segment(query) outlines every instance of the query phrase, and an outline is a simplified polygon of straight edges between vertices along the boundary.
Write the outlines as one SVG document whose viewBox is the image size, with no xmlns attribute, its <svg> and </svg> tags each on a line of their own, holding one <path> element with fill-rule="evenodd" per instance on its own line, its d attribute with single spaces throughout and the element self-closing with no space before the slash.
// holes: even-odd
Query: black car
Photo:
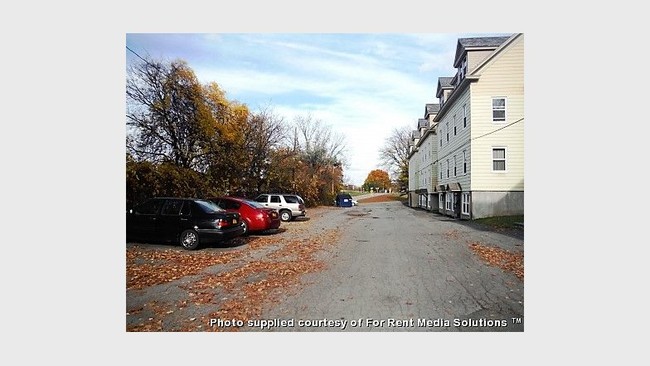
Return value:
<svg viewBox="0 0 650 366">
<path fill-rule="evenodd" d="M 200 244 L 213 243 L 225 241 L 243 234 L 245 230 L 239 213 L 227 212 L 212 202 L 205 200 L 192 198 L 160 197 L 147 200 L 127 211 L 126 230 L 127 240 L 170 241 L 178 243 L 184 248 L 190 250 L 197 249 Z"/>
</svg>

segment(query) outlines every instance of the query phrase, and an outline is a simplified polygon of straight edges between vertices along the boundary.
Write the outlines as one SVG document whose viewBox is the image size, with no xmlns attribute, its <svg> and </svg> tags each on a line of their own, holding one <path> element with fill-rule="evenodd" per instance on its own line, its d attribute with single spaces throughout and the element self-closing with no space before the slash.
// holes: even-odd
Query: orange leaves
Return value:
<svg viewBox="0 0 650 366">
<path fill-rule="evenodd" d="M 228 263 L 237 256 L 236 252 L 221 253 L 207 252 L 187 252 L 179 248 L 160 250 L 155 250 L 138 247 L 127 248 L 127 264 L 126 268 L 127 272 L 127 289 L 136 289 L 172 281 L 185 276 L 199 273 L 203 269 L 212 265 Z"/>
<path fill-rule="evenodd" d="M 443 235 L 446 239 L 451 240 L 458 240 L 459 238 L 459 232 L 455 228 L 444 233 Z"/>
<path fill-rule="evenodd" d="M 504 270 L 512 273 L 519 278 L 523 280 L 524 274 L 524 256 L 523 252 L 512 252 L 499 248 L 482 245 L 481 243 L 476 242 L 470 244 L 470 248 L 483 260 L 492 266 L 496 266 Z"/>
<path fill-rule="evenodd" d="M 339 234 L 337 230 L 330 230 L 314 239 L 306 240 L 291 240 L 280 249 L 269 255 L 267 260 L 261 260 L 250 263 L 231 272 L 217 276 L 224 283 L 224 287 L 232 298 L 221 305 L 219 310 L 211 314 L 213 318 L 242 320 L 245 324 L 248 319 L 260 318 L 263 304 L 276 301 L 280 294 L 287 294 L 297 289 L 301 276 L 307 273 L 319 271 L 325 268 L 324 262 L 315 259 L 315 254 L 324 248 L 327 243 L 336 243 Z M 214 329 L 218 331 L 230 331 L 237 330 L 235 327 L 225 329 Z"/>
<path fill-rule="evenodd" d="M 364 183 L 364 186 L 378 188 L 391 188 L 391 183 L 389 175 L 385 170 L 375 169 L 370 172 L 367 177 Z"/>
<path fill-rule="evenodd" d="M 133 301 L 129 303 L 127 311 L 127 331 L 238 331 L 237 326 L 222 327 L 209 325 L 211 319 L 228 319 L 246 322 L 251 319 L 260 318 L 264 305 L 279 301 L 281 295 L 287 295 L 300 289 L 300 280 L 302 275 L 325 269 L 325 264 L 315 256 L 329 246 L 338 243 L 339 233 L 337 229 L 321 230 L 316 237 L 306 231 L 313 225 L 309 222 L 297 221 L 276 235 L 247 237 L 234 239 L 241 244 L 233 250 L 225 252 L 208 249 L 195 252 L 187 252 L 176 247 L 168 248 L 137 246 L 127 248 L 127 298 L 130 291 L 138 289 L 148 291 L 148 287 L 184 278 L 184 282 L 177 282 L 172 292 L 181 292 L 184 296 L 166 298 L 144 304 Z"/>
<path fill-rule="evenodd" d="M 379 194 L 367 198 L 359 199 L 359 203 L 369 203 L 384 202 L 388 202 L 398 200 L 397 196 L 393 194 Z"/>
</svg>

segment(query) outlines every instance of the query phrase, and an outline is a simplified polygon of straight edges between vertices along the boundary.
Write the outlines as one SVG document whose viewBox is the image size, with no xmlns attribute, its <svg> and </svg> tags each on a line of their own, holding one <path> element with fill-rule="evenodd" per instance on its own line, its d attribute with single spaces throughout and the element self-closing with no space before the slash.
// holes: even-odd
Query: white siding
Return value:
<svg viewBox="0 0 650 366">
<path fill-rule="evenodd" d="M 419 188 L 426 188 L 430 194 L 433 190 L 435 185 L 435 173 L 437 170 L 435 166 L 437 156 L 435 147 L 437 142 L 436 139 L 437 136 L 430 132 L 424 139 L 421 145 L 422 150 L 426 157 L 424 164 L 421 168 L 421 173 L 423 177 L 426 177 L 424 184 Z"/>
<path fill-rule="evenodd" d="M 469 113 L 471 117 L 471 184 L 472 190 L 483 191 L 524 191 L 524 185 L 524 38 L 523 34 L 480 70 L 480 81 L 471 85 L 471 107 Z M 492 123 L 492 97 L 507 97 L 506 123 Z M 507 172 L 492 172 L 492 147 L 507 147 Z"/>
<path fill-rule="evenodd" d="M 419 165 L 419 152 L 414 152 L 409 161 L 409 191 L 414 191 L 417 187 L 419 175 L 418 173 Z"/>
<path fill-rule="evenodd" d="M 486 50 L 484 51 L 472 51 L 468 52 L 468 73 L 469 73 L 473 72 L 475 68 L 489 56 L 494 52 L 491 50 Z"/>
<path fill-rule="evenodd" d="M 430 193 L 434 192 L 438 179 L 438 136 L 432 132 L 428 135 L 428 142 L 431 153 L 430 170 L 429 169 L 430 178 L 430 182 L 427 188 Z"/>
<path fill-rule="evenodd" d="M 442 179 L 436 184 L 447 184 L 453 182 L 459 182 L 463 191 L 471 190 L 470 182 L 471 176 L 469 146 L 470 140 L 470 131 L 472 126 L 471 119 L 470 93 L 468 88 L 454 102 L 454 104 L 449 106 L 450 108 L 439 122 L 439 126 L 445 126 L 442 130 L 444 137 L 442 147 L 438 147 L 438 159 L 443 162 L 444 173 Z M 462 151 L 465 149 L 468 153 L 468 175 L 462 175 Z M 467 128 L 463 128 L 462 120 L 464 103 L 467 105 L 468 113 L 468 124 Z M 458 174 L 455 178 L 453 175 L 453 156 L 457 155 Z M 450 142 L 446 141 L 446 125 L 449 121 L 450 132 Z M 448 158 L 451 165 L 449 178 L 447 178 L 446 169 L 446 162 Z M 457 133 L 454 137 L 453 131 L 454 120 L 454 115 L 456 115 Z M 440 144 L 438 138 L 436 143 Z"/>
</svg>

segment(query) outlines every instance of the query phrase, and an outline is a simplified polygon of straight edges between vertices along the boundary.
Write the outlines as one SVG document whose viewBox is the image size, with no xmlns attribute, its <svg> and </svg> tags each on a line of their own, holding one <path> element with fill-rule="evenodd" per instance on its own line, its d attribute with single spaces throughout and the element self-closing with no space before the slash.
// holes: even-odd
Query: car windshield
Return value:
<svg viewBox="0 0 650 366">
<path fill-rule="evenodd" d="M 245 200 L 246 203 L 251 206 L 255 208 L 265 208 L 265 206 L 260 204 L 260 203 L 250 200 Z"/>
<path fill-rule="evenodd" d="M 202 200 L 195 200 L 194 202 L 206 213 L 210 213 L 221 212 L 225 211 L 216 204 L 210 201 Z"/>
</svg>

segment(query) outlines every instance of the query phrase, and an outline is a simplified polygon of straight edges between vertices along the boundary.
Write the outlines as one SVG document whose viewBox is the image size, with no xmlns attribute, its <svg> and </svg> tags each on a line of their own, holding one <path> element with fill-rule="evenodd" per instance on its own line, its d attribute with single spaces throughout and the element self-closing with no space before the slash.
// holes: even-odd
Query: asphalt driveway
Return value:
<svg viewBox="0 0 650 366">
<path fill-rule="evenodd" d="M 209 247 L 196 252 L 187 252 L 177 247 L 139 243 L 127 243 L 126 325 L 128 331 L 273 331 L 277 332 L 422 331 L 524 331 L 524 281 L 512 272 L 491 264 L 479 255 L 475 248 L 494 248 L 509 253 L 523 253 L 523 231 L 495 232 L 475 224 L 451 219 L 425 211 L 409 208 L 399 201 L 365 203 L 349 208 L 323 207 L 307 210 L 307 219 L 283 223 L 280 232 L 269 235 L 257 235 L 237 240 L 226 247 Z"/>
</svg>

